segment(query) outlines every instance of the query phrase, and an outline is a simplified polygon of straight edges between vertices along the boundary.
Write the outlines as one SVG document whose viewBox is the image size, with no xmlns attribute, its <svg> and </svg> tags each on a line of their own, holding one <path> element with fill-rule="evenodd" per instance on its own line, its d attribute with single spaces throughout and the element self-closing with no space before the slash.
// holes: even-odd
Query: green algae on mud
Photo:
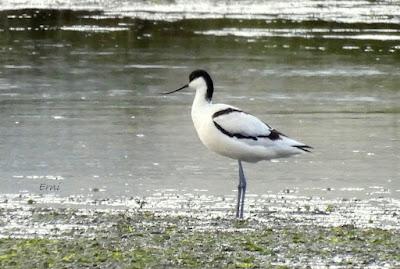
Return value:
<svg viewBox="0 0 400 269">
<path fill-rule="evenodd" d="M 200 221 L 194 217 L 162 216 L 147 212 L 130 213 L 108 214 L 102 213 L 91 218 L 95 224 L 99 219 L 107 225 L 97 224 L 102 228 L 94 230 L 88 226 L 85 230 L 76 229 L 66 235 L 60 233 L 31 238 L 16 238 L 11 236 L 0 239 L 0 268 L 7 268 L 147 268 L 162 267 L 201 268 L 259 268 L 285 266 L 336 266 L 343 267 L 360 266 L 364 267 L 383 266 L 395 267 L 400 265 L 400 231 L 374 228 L 358 228 L 351 225 L 331 227 L 325 227 L 305 225 L 298 226 L 288 223 L 277 223 L 271 227 L 254 220 L 237 221 L 233 219 L 210 219 L 207 227 L 200 227 Z M 50 209 L 51 218 L 57 219 L 63 215 L 53 214 Z M 41 216 L 48 224 L 49 217 Z M 84 215 L 75 217 L 85 219 Z"/>
</svg>

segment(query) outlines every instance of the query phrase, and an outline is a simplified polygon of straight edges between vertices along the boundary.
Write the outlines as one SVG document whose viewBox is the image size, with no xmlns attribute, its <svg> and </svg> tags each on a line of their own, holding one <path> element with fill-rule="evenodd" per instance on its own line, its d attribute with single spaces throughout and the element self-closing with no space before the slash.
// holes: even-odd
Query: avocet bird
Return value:
<svg viewBox="0 0 400 269">
<path fill-rule="evenodd" d="M 309 151 L 312 147 L 294 140 L 288 137 L 252 115 L 243 111 L 236 107 L 224 104 L 212 104 L 212 98 L 214 89 L 212 80 L 209 74 L 203 70 L 194 70 L 189 77 L 189 83 L 176 90 L 164 94 L 170 94 L 182 90 L 188 87 L 197 91 L 196 92 L 191 110 L 191 114 L 194 125 L 198 135 L 203 144 L 209 149 L 219 154 L 233 159 L 238 160 L 239 172 L 238 199 L 237 197 L 236 218 L 243 218 L 244 203 L 246 188 L 246 179 L 243 171 L 242 162 L 257 162 L 263 160 L 269 160 L 278 158 L 287 157 Z"/>
</svg>

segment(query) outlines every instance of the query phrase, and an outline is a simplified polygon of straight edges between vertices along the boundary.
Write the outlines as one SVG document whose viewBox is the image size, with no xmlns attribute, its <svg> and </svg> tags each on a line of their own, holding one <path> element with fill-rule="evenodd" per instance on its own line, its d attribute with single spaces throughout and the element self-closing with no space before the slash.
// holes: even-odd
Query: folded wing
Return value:
<svg viewBox="0 0 400 269">
<path fill-rule="evenodd" d="M 263 138 L 267 138 L 271 140 L 275 140 L 279 139 L 284 135 L 275 130 L 265 123 L 260 120 L 256 117 L 252 115 L 235 108 L 230 107 L 225 109 L 217 111 L 213 115 L 213 120 L 216 127 L 222 132 L 226 135 L 240 139 L 248 139 L 257 141 L 259 139 Z"/>
<path fill-rule="evenodd" d="M 293 151 L 304 151 L 308 152 L 311 147 L 292 139 L 281 133 L 252 115 L 233 107 L 228 107 L 217 111 L 213 115 L 213 122 L 217 129 L 227 136 L 236 138 L 247 144 L 254 145 L 272 146 L 276 146 L 283 149 L 287 149 Z"/>
</svg>

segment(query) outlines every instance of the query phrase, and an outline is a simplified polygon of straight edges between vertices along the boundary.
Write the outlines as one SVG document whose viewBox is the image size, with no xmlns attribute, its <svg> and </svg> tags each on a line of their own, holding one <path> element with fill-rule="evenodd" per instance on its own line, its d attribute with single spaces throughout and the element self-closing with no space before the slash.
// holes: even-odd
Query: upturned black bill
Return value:
<svg viewBox="0 0 400 269">
<path fill-rule="evenodd" d="M 184 89 L 188 87 L 188 84 L 185 85 L 178 89 L 174 90 L 170 92 L 165 92 L 162 94 L 170 94 Z"/>
</svg>

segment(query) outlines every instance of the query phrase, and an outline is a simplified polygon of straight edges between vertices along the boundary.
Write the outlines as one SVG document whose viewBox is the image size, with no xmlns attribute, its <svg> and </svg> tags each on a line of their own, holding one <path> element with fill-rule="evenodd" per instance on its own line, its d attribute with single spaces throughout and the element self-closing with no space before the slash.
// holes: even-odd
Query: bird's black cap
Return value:
<svg viewBox="0 0 400 269">
<path fill-rule="evenodd" d="M 203 77 L 206 83 L 207 87 L 206 99 L 209 101 L 211 101 L 214 89 L 213 82 L 210 75 L 204 70 L 199 69 L 194 71 L 189 75 L 189 80 L 190 82 L 197 78 L 202 77 Z"/>
</svg>

